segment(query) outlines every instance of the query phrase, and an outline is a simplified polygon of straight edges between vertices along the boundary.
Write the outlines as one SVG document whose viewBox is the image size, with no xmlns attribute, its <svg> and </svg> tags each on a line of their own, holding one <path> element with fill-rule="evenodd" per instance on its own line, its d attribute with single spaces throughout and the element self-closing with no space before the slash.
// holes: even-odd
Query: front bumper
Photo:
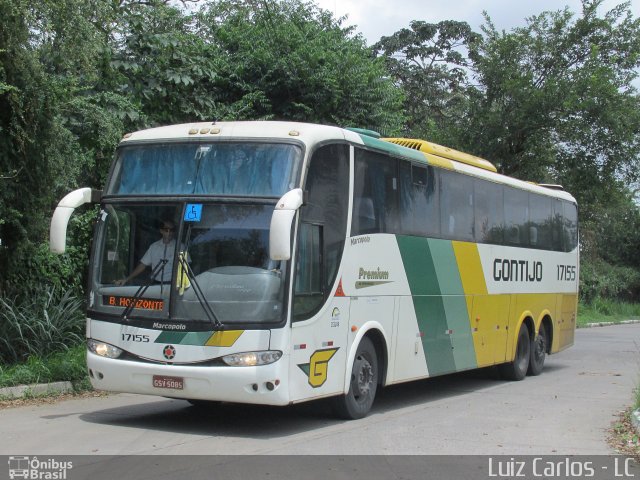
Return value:
<svg viewBox="0 0 640 480">
<path fill-rule="evenodd" d="M 87 351 L 87 362 L 91 382 L 94 388 L 101 390 L 163 396 L 175 398 L 209 400 L 268 405 L 286 405 L 290 403 L 287 385 L 288 361 L 289 357 L 285 355 L 273 364 L 251 367 L 205 366 L 176 365 L 148 363 L 106 358 Z M 153 375 L 180 377 L 184 379 L 184 389 L 158 388 L 153 386 Z"/>
</svg>

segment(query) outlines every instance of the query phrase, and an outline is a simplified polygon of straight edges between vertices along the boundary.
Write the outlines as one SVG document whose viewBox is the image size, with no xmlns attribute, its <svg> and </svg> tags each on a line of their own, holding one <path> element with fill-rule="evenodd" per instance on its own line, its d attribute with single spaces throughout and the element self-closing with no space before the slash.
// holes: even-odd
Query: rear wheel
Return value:
<svg viewBox="0 0 640 480">
<path fill-rule="evenodd" d="M 501 365 L 500 370 L 501 374 L 505 379 L 517 381 L 521 380 L 525 377 L 530 363 L 531 347 L 531 343 L 527 326 L 523 323 L 519 331 L 515 357 L 513 362 Z"/>
<path fill-rule="evenodd" d="M 539 375 L 543 369 L 546 356 L 548 341 L 548 337 L 545 326 L 541 324 L 538 334 L 535 339 L 531 344 L 531 350 L 528 374 L 534 376 Z"/>
<path fill-rule="evenodd" d="M 333 406 L 334 410 L 339 417 L 347 419 L 356 419 L 365 417 L 370 410 L 374 400 L 377 389 L 378 379 L 378 364 L 376 350 L 370 338 L 364 337 L 361 341 L 356 352 L 350 378 L 349 392 L 345 395 L 340 396 L 333 398 Z"/>
</svg>

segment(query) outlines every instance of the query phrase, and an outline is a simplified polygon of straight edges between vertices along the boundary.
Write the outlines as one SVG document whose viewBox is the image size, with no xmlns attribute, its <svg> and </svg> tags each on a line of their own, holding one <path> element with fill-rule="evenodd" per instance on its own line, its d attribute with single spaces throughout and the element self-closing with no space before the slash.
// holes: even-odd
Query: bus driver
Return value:
<svg viewBox="0 0 640 480">
<path fill-rule="evenodd" d="M 153 273 L 153 282 L 158 283 L 170 283 L 171 279 L 175 248 L 175 223 L 170 220 L 162 220 L 160 230 L 162 238 L 151 244 L 140 261 L 131 274 L 124 278 L 116 281 L 115 284 L 119 286 L 127 284 L 132 279 L 144 272 L 150 266 Z"/>
</svg>

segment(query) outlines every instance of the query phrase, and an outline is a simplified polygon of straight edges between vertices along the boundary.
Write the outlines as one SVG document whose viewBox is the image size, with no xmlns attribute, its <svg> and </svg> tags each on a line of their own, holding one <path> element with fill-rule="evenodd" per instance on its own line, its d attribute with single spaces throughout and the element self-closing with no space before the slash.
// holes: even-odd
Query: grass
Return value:
<svg viewBox="0 0 640 480">
<path fill-rule="evenodd" d="M 84 341 L 84 324 L 83 301 L 70 293 L 48 286 L 41 286 L 30 295 L 20 300 L 0 297 L 0 364 L 9 365 L 22 363 L 29 358 L 43 358 L 55 352 L 66 352 L 70 345 L 78 345 Z"/>
<path fill-rule="evenodd" d="M 0 366 L 0 387 L 7 387 L 19 385 L 42 383 L 48 383 L 60 381 L 69 381 L 73 383 L 75 388 L 83 390 L 90 388 L 87 375 L 86 358 L 86 346 L 82 343 L 63 352 L 59 352 L 43 357 L 35 355 L 30 357 L 26 362 L 7 366 Z"/>
<path fill-rule="evenodd" d="M 610 322 L 617 323 L 626 320 L 640 319 L 640 304 L 598 298 L 589 304 L 580 303 L 578 310 L 578 318 L 577 323 L 579 327 L 584 326 L 589 323 Z"/>
</svg>

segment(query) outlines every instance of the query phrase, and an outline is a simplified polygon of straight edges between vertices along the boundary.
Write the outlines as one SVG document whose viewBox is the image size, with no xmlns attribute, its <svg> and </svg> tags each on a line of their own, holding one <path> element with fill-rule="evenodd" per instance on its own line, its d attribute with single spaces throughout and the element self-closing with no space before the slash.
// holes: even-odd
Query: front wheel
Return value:
<svg viewBox="0 0 640 480">
<path fill-rule="evenodd" d="M 528 327 L 523 323 L 519 331 L 515 357 L 513 362 L 501 365 L 500 366 L 500 373 L 505 379 L 517 381 L 524 379 L 528 369 L 530 361 L 531 349 L 531 344 Z"/>
<path fill-rule="evenodd" d="M 333 409 L 339 417 L 346 419 L 357 419 L 365 417 L 370 410 L 374 400 L 377 388 L 378 380 L 378 364 L 376 350 L 370 338 L 364 337 L 361 341 L 356 352 L 350 378 L 349 393 L 333 398 Z"/>
</svg>

